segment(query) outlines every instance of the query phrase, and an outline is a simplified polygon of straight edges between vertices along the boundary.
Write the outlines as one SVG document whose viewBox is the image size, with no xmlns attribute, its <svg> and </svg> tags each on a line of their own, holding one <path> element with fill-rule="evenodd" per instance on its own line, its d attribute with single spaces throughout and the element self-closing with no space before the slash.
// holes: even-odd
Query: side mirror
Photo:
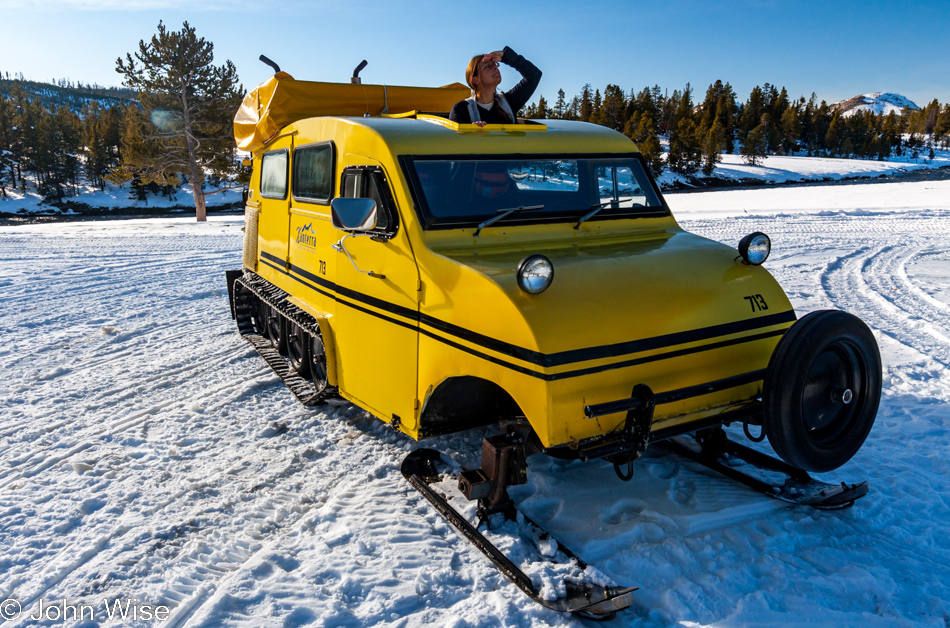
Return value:
<svg viewBox="0 0 950 628">
<path fill-rule="evenodd" d="M 377 224 L 377 206 L 375 200 L 364 198 L 334 198 L 331 202 L 332 223 L 335 228 L 347 231 L 356 231 L 360 232 L 374 230 Z"/>
</svg>

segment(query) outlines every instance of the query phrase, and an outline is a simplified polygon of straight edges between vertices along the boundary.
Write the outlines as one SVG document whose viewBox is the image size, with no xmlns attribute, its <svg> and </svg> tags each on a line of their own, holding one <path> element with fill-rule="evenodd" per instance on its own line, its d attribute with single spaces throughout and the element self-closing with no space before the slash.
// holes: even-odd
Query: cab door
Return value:
<svg viewBox="0 0 950 628">
<path fill-rule="evenodd" d="M 298 141 L 294 145 L 292 171 L 292 198 L 290 214 L 290 241 L 289 261 L 291 275 L 295 281 L 293 294 L 325 316 L 334 316 L 336 309 L 335 294 L 333 290 L 338 259 L 332 247 L 339 239 L 338 231 L 332 226 L 330 204 L 333 197 L 337 170 L 335 145 L 330 141 L 302 142 Z"/>
<path fill-rule="evenodd" d="M 261 156 L 260 179 L 259 187 L 260 207 L 258 234 L 258 246 L 261 263 L 259 269 L 264 277 L 279 285 L 283 283 L 279 273 L 288 270 L 288 241 L 290 221 L 290 201 L 289 180 L 291 152 L 293 148 L 293 135 L 277 139 Z M 280 269 L 276 275 L 271 270 Z"/>
<path fill-rule="evenodd" d="M 378 163 L 366 158 L 360 158 L 364 165 L 344 167 L 341 178 L 340 197 L 371 198 L 377 204 L 377 227 L 369 233 L 347 237 L 345 231 L 337 230 L 340 240 L 334 250 L 337 292 L 337 309 L 333 324 L 337 345 L 341 393 L 385 420 L 396 423 L 403 431 L 414 434 L 416 426 L 415 416 L 419 403 L 416 397 L 418 345 L 418 298 L 419 276 L 414 256 L 404 229 L 400 229 L 400 218 L 385 170 Z"/>
</svg>

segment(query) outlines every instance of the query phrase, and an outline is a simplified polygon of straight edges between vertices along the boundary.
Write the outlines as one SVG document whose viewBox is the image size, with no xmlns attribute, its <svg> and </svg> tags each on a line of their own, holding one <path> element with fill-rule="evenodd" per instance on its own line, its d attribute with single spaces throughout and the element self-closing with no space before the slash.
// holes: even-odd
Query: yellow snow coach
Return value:
<svg viewBox="0 0 950 628">
<path fill-rule="evenodd" d="M 558 599 L 544 599 L 537 583 L 493 544 L 489 522 L 502 518 L 546 536 L 514 508 L 506 487 L 526 482 L 527 457 L 537 453 L 580 460 L 607 459 L 622 479 L 630 479 L 633 463 L 649 445 L 661 444 L 778 499 L 825 508 L 847 507 L 867 492 L 867 484 L 825 484 L 807 474 L 835 469 L 855 455 L 872 428 L 881 392 L 881 357 L 866 324 L 842 311 L 818 311 L 798 319 L 782 288 L 762 265 L 770 253 L 768 236 L 752 232 L 734 247 L 694 235 L 679 227 L 635 144 L 618 132 L 596 125 L 567 120 L 521 120 L 509 125 L 456 124 L 445 117 L 452 105 L 470 95 L 463 85 L 429 88 L 296 81 L 279 72 L 246 96 L 234 122 L 236 144 L 252 154 L 253 174 L 247 193 L 243 269 L 227 272 L 233 313 L 240 330 L 300 400 L 308 405 L 340 396 L 415 439 L 497 424 L 500 432 L 483 441 L 481 468 L 460 472 L 457 491 L 476 504 L 474 517 L 465 517 L 443 492 L 445 462 L 434 450 L 417 449 L 402 463 L 405 478 L 526 593 L 549 608 L 595 617 L 608 616 L 632 603 L 632 589 L 588 581 L 575 573 Z M 726 438 L 722 426 L 736 423 L 753 441 L 767 438 L 780 459 L 767 456 Z M 536 549 L 536 559 L 587 567 L 556 541 L 554 550 Z M 741 471 L 724 458 L 746 460 Z M 776 485 L 776 471 L 788 479 Z"/>
</svg>

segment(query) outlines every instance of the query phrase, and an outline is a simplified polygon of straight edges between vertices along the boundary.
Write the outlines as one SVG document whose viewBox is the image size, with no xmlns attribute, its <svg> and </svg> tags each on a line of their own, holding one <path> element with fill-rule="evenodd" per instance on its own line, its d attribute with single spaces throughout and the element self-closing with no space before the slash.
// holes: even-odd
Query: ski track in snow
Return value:
<svg viewBox="0 0 950 628">
<path fill-rule="evenodd" d="M 30 612 L 38 600 L 89 603 L 128 598 L 169 607 L 173 615 L 162 626 L 523 626 L 578 625 L 584 622 L 535 606 L 464 540 L 401 478 L 399 462 L 416 444 L 350 404 L 303 408 L 233 329 L 222 271 L 240 266 L 241 220 L 232 217 L 197 226 L 166 220 L 0 228 L 0 288 L 3 298 L 0 399 L 0 600 L 13 596 Z M 826 512 L 776 502 L 655 447 L 638 462 L 632 483 L 620 483 L 607 463 L 580 464 L 533 456 L 527 485 L 511 489 L 525 512 L 618 584 L 639 585 L 635 605 L 605 625 L 673 625 L 946 626 L 950 619 L 950 208 L 926 206 L 920 211 L 773 213 L 705 219 L 693 211 L 683 227 L 731 245 L 753 230 L 766 231 L 774 243 L 768 266 L 801 314 L 836 307 L 858 314 L 872 328 L 882 348 L 886 387 L 875 429 L 855 459 L 823 479 L 870 480 L 871 494 L 850 510 Z M 482 431 L 425 441 L 468 467 L 476 465 Z M 914 204 L 911 184 L 896 187 Z M 36 625 L 23 616 L 11 626 Z M 156 625 L 144 620 L 113 625 Z"/>
</svg>

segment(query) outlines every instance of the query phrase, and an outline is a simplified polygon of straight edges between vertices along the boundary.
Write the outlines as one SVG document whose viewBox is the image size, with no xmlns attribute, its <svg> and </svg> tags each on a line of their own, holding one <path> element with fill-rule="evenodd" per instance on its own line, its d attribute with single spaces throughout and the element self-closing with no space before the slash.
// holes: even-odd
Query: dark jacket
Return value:
<svg viewBox="0 0 950 628">
<path fill-rule="evenodd" d="M 503 93 L 511 109 L 516 115 L 532 96 L 540 81 L 542 72 L 529 61 L 506 46 L 503 51 L 502 62 L 518 71 L 523 77 L 521 81 L 510 90 Z M 503 124 L 512 122 L 496 102 L 491 110 L 479 105 L 481 120 L 491 124 Z M 461 123 L 472 123 L 467 102 L 463 100 L 454 105 L 448 119 Z"/>
</svg>

